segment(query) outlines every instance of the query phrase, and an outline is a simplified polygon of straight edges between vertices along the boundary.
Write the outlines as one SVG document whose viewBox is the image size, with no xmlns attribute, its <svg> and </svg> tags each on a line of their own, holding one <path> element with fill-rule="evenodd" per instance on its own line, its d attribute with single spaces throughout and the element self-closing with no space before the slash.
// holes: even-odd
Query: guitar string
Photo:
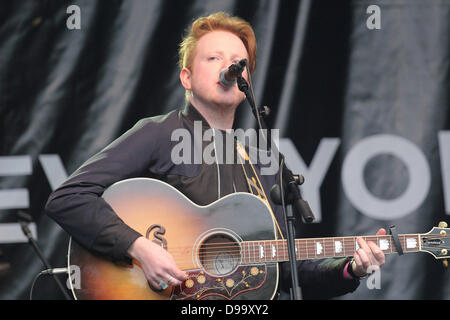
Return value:
<svg viewBox="0 0 450 320">
<path fill-rule="evenodd" d="M 355 243 L 357 238 L 362 238 L 366 241 L 376 242 L 380 240 L 392 240 L 392 236 L 388 235 L 381 236 L 363 236 L 345 237 L 323 238 L 315 238 L 299 239 L 295 239 L 296 242 L 301 244 L 304 242 L 323 243 L 323 245 L 334 245 L 334 242 L 341 240 L 345 245 L 352 245 Z M 247 246 L 254 245 L 261 245 L 286 244 L 286 240 L 252 240 L 254 241 L 236 242 L 222 242 L 208 243 L 204 243 L 199 247 L 218 248 L 230 248 L 238 246 L 247 245 Z M 417 235 L 399 235 L 399 240 L 406 244 L 407 240 L 402 237 L 416 239 Z M 171 248 L 190 248 L 193 246 L 171 246 Z M 449 239 L 449 237 L 442 237 L 439 239 Z M 352 244 L 347 243 L 352 240 Z"/>
<path fill-rule="evenodd" d="M 255 253 L 255 257 L 247 257 L 240 259 L 240 255 L 231 256 L 235 260 L 241 260 L 240 264 L 249 263 L 279 262 L 288 260 L 288 253 L 287 251 L 282 254 L 278 254 L 277 258 L 268 256 L 260 258 Z M 329 256 L 311 254 L 309 255 L 301 255 L 297 254 L 297 260 L 305 260 L 318 259 L 330 257 L 330 258 L 349 257 L 353 256 L 353 254 L 347 254 L 343 253 L 345 254 L 327 255 Z M 176 261 L 178 265 L 188 264 L 189 265 L 197 263 L 190 258 L 186 257 L 185 259 L 179 259 Z M 206 265 L 217 262 L 217 258 L 209 258 L 207 259 L 202 259 L 198 262 L 202 265 Z M 386 254 L 393 254 L 397 252 L 386 252 Z M 444 255 L 444 257 L 440 257 L 440 259 L 447 258 L 449 257 Z"/>
<path fill-rule="evenodd" d="M 315 251 L 310 249 L 302 250 L 297 250 L 296 255 L 304 258 L 305 259 L 321 258 L 326 257 L 331 257 L 352 256 L 355 250 L 354 246 L 343 248 L 343 252 L 328 254 L 326 248 L 323 252 L 323 254 L 318 254 L 310 251 Z M 244 254 L 237 250 L 226 252 L 234 258 L 238 258 L 243 257 L 243 260 L 247 261 L 263 262 L 261 261 L 268 262 L 273 261 L 274 255 L 271 260 L 270 255 L 261 256 L 260 251 L 255 249 L 248 251 Z M 216 253 L 219 254 L 224 252 L 219 251 L 217 252 L 209 252 L 202 254 L 197 254 L 202 263 L 206 263 L 216 261 L 218 257 L 214 257 Z M 287 257 L 288 252 L 287 248 L 283 248 L 278 250 L 276 256 L 280 257 L 282 256 Z M 384 253 L 388 254 L 398 252 L 393 248 L 389 251 L 383 250 Z M 404 253 L 413 252 L 417 252 L 418 250 L 407 249 Z M 191 262 L 193 257 L 191 255 L 184 260 Z M 352 252 L 352 254 L 347 254 L 346 251 Z M 180 262 L 183 260 L 177 260 Z"/>
<path fill-rule="evenodd" d="M 286 249 L 282 254 L 278 254 L 278 258 L 268 256 L 260 258 L 256 253 L 254 257 L 247 257 L 240 259 L 241 255 L 237 254 L 231 257 L 236 260 L 242 260 L 240 263 L 251 263 L 274 262 L 287 261 L 288 259 L 288 253 Z M 318 259 L 328 257 L 349 257 L 354 255 L 352 254 L 345 254 L 345 253 L 334 255 L 325 256 L 323 255 L 316 255 L 312 253 L 310 255 L 302 254 L 297 254 L 296 256 L 298 260 Z M 185 259 L 176 259 L 177 265 L 189 264 L 189 265 L 193 263 L 196 264 L 191 257 L 185 257 Z M 217 261 L 217 258 L 203 258 L 205 259 L 200 259 L 199 263 L 204 266 Z M 387 252 L 387 254 L 392 254 L 396 252 Z M 239 263 L 236 263 L 237 266 Z"/>
<path fill-rule="evenodd" d="M 264 251 L 257 248 L 253 248 L 242 251 L 237 248 L 229 248 L 225 251 L 221 250 L 196 251 L 196 256 L 201 257 L 216 255 L 221 254 L 238 254 L 242 256 L 258 255 L 262 252 L 273 252 L 275 251 L 265 249 Z M 343 252 L 356 252 L 355 246 L 344 246 L 338 251 L 335 250 L 335 247 L 329 246 L 322 249 L 323 254 L 321 253 L 317 254 L 316 248 L 302 248 L 296 250 L 297 254 L 302 254 L 306 253 L 308 254 L 321 256 L 325 255 L 329 255 L 328 252 L 333 252 L 333 254 Z M 194 250 L 185 250 L 185 252 L 168 251 L 173 255 L 191 254 L 195 252 Z M 278 254 L 289 250 L 286 247 L 278 248 L 276 251 Z M 393 252 L 397 249 L 393 248 L 382 250 L 384 252 Z M 416 249 L 405 249 L 406 252 L 416 251 Z"/>
<path fill-rule="evenodd" d="M 270 257 L 270 255 L 261 256 L 259 250 L 253 250 L 249 251 L 247 255 L 242 255 L 239 251 L 235 250 L 235 252 L 227 252 L 233 259 L 240 260 L 247 263 L 270 262 L 274 262 L 285 261 L 288 256 L 288 252 L 287 248 L 283 248 L 278 251 L 276 260 L 274 256 Z M 323 254 L 319 254 L 315 253 L 310 250 L 298 250 L 295 255 L 300 259 L 305 259 L 303 260 L 330 257 L 349 257 L 354 254 L 347 254 L 346 251 L 354 252 L 354 246 L 345 248 L 342 253 L 326 254 L 325 250 Z M 203 255 L 199 257 L 199 262 L 203 265 L 217 261 L 217 257 L 214 257 L 214 253 L 209 252 L 208 254 Z M 192 263 L 192 256 L 187 257 L 183 257 L 186 259 L 178 259 L 177 264 Z M 397 252 L 396 250 L 392 250 L 384 252 L 387 254 L 392 254 Z M 405 250 L 405 253 L 412 252 L 416 252 L 419 250 Z M 221 251 L 216 253 L 222 253 Z"/>
<path fill-rule="evenodd" d="M 384 238 L 388 239 L 393 237 L 390 235 L 378 235 L 380 236 L 372 235 L 367 236 L 350 236 L 336 237 L 314 238 L 305 238 L 295 239 L 295 241 L 325 241 L 345 239 L 346 240 L 351 239 L 362 238 L 366 239 L 373 238 L 373 239 Z M 245 243 L 270 242 L 284 242 L 287 240 L 277 239 L 272 239 L 268 240 L 249 240 L 241 242 L 218 242 L 204 243 L 204 245 L 227 244 Z M 421 234 L 408 234 L 406 235 L 399 235 L 399 239 L 404 240 L 401 238 L 406 237 L 411 238 L 415 238 Z M 435 237 L 439 237 L 448 239 L 450 237 L 436 235 Z"/>
<path fill-rule="evenodd" d="M 280 249 L 280 243 L 275 244 L 262 244 L 248 245 L 242 250 L 246 252 L 255 251 L 260 251 L 262 247 L 265 251 L 270 251 L 274 249 L 281 250 L 286 247 L 286 243 L 282 243 Z M 219 252 L 222 250 L 234 250 L 241 251 L 241 247 L 237 247 L 234 245 L 227 246 L 219 246 L 204 248 L 197 249 L 197 251 L 204 252 Z M 318 248 L 312 244 L 297 244 L 297 250 L 315 250 Z M 177 247 L 170 247 L 168 252 L 175 252 L 184 251 L 188 249 L 193 248 L 188 246 L 181 246 Z M 325 250 L 331 248 L 336 248 L 336 246 L 332 244 L 322 244 L 322 248 Z M 340 246 L 343 248 L 353 248 L 357 247 L 353 244 L 345 244 Z M 401 242 L 402 246 L 406 244 L 405 242 Z M 250 248 L 251 245 L 254 248 Z"/>
<path fill-rule="evenodd" d="M 204 248 L 196 249 L 199 256 L 215 253 L 228 252 L 233 251 L 242 252 L 242 254 L 249 252 L 261 252 L 262 249 L 266 252 L 275 250 L 277 251 L 286 250 L 286 245 L 284 242 L 281 246 L 281 248 L 279 244 L 275 245 L 264 245 L 256 244 L 256 248 L 255 246 L 243 248 L 234 246 L 221 246 Z M 169 253 L 174 254 L 182 254 L 186 252 L 192 252 L 195 250 L 189 250 L 193 247 L 169 247 Z M 297 252 L 317 251 L 317 246 L 296 244 Z M 323 244 L 320 251 L 327 252 L 331 251 L 336 252 L 336 247 L 332 244 Z M 356 251 L 358 248 L 353 244 L 345 244 L 340 247 L 344 251 L 351 250 Z M 406 243 L 401 241 L 402 248 L 406 251 L 410 250 L 415 250 L 415 248 L 408 248 Z M 387 249 L 381 250 L 384 252 L 389 249 L 390 251 L 395 250 L 394 246 L 390 245 Z M 438 248 L 447 248 L 446 246 L 442 246 Z"/>
<path fill-rule="evenodd" d="M 325 249 L 323 254 L 317 254 L 310 251 L 314 251 L 313 248 L 305 248 L 297 251 L 297 255 L 305 255 L 305 252 L 307 257 L 312 256 L 311 258 L 321 257 L 326 256 L 334 257 L 339 256 L 349 256 L 346 251 L 354 252 L 355 248 L 352 244 L 351 246 L 345 246 L 343 254 L 336 255 L 336 251 L 332 254 L 326 254 L 327 249 Z M 236 247 L 235 250 L 229 250 L 227 253 L 232 256 L 237 257 L 244 256 L 245 261 L 247 257 L 249 258 L 256 259 L 255 261 L 261 260 L 260 251 L 257 249 L 252 249 L 245 252 L 249 254 L 242 254 Z M 203 263 L 206 263 L 210 261 L 214 261 L 217 259 L 205 259 L 204 257 L 208 258 L 216 254 L 223 253 L 222 251 L 208 251 L 210 252 L 201 253 L 198 255 Z M 286 255 L 287 248 L 282 248 L 278 250 L 277 256 Z M 387 253 L 394 253 L 396 252 L 392 247 L 391 252 L 384 252 Z M 190 256 L 187 260 L 191 260 Z M 265 262 L 268 258 L 264 258 Z M 406 250 L 406 252 L 412 252 L 410 251 Z M 266 254 L 265 257 L 268 257 Z M 268 261 L 271 261 L 270 258 Z"/>
<path fill-rule="evenodd" d="M 241 252 L 241 247 L 234 243 L 223 243 L 227 245 L 225 246 L 219 243 L 209 244 L 203 244 L 212 246 L 205 249 L 198 249 L 196 255 L 204 265 L 217 260 L 216 254 L 224 254 L 223 250 L 227 250 L 225 253 L 235 258 L 243 257 L 244 260 L 251 260 L 257 262 L 259 261 L 270 262 L 270 255 L 265 255 L 261 258 L 261 246 L 265 252 L 272 252 L 267 247 L 267 242 L 261 241 L 248 241 L 248 248 L 244 248 L 244 252 Z M 319 258 L 327 256 L 331 257 L 350 256 L 344 253 L 348 251 L 353 253 L 356 249 L 355 243 L 348 244 L 344 241 L 342 248 L 344 254 L 337 253 L 333 248 L 335 248 L 332 243 L 328 243 L 333 239 L 314 238 L 310 239 L 301 239 L 298 241 L 306 242 L 305 246 L 308 246 L 308 241 L 314 242 L 314 244 L 323 242 L 322 254 L 314 253 L 315 247 L 304 247 L 296 250 L 296 255 L 305 256 L 306 259 L 311 258 Z M 191 254 L 184 260 L 192 262 L 192 254 L 194 250 L 187 246 L 174 246 L 168 251 L 175 257 L 181 254 L 180 250 L 185 251 L 184 256 L 186 255 L 186 251 Z M 282 244 L 282 247 L 277 246 L 277 256 L 287 256 L 288 250 L 286 246 L 285 240 L 274 240 L 277 245 Z M 406 247 L 406 237 L 412 238 L 412 235 L 399 235 L 400 242 L 405 252 L 415 252 L 419 250 L 411 249 Z M 368 241 L 383 238 L 389 239 L 390 235 L 385 235 L 381 236 L 362 236 Z M 433 235 L 427 240 L 434 240 L 449 239 L 449 237 L 437 235 Z M 397 252 L 395 247 L 389 245 L 390 251 L 382 250 L 386 253 L 393 253 Z M 349 239 L 355 239 L 359 237 L 342 237 Z M 334 254 L 326 254 L 332 250 Z M 449 248 L 446 246 L 440 246 L 440 248 Z M 336 238 L 332 240 L 341 239 L 342 238 Z M 181 263 L 182 259 L 177 261 Z M 254 246 L 251 249 L 249 246 Z"/>
</svg>

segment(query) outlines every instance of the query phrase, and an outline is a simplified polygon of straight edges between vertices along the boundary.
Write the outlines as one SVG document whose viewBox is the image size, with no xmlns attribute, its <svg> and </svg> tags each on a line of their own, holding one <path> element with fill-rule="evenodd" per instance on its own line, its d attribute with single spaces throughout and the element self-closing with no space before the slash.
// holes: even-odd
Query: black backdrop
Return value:
<svg viewBox="0 0 450 320">
<path fill-rule="evenodd" d="M 0 3 L 0 189 L 0 227 L 17 221 L 15 213 L 20 208 L 32 215 L 37 227 L 38 242 L 53 266 L 64 266 L 68 235 L 42 213 L 47 197 L 54 188 L 89 157 L 133 125 L 138 119 L 167 112 L 183 105 L 184 91 L 179 82 L 177 65 L 177 46 L 187 26 L 196 17 L 222 10 L 243 17 L 254 26 L 258 42 L 257 69 L 253 79 L 258 103 L 272 108 L 268 125 L 280 129 L 281 137 L 290 140 L 296 148 L 284 151 L 297 171 L 303 168 L 297 158 L 300 154 L 307 168 L 319 163 L 325 166 L 319 189 L 319 200 L 310 198 L 319 217 L 317 224 L 302 226 L 302 237 L 372 234 L 379 228 L 395 224 L 401 233 L 425 233 L 450 214 L 450 208 L 445 208 L 444 198 L 450 196 L 443 168 L 450 159 L 445 131 L 450 129 L 448 101 L 448 44 L 450 0 L 340 1 L 332 6 L 329 1 L 237 0 L 199 0 L 195 1 L 155 0 L 109 1 L 11 0 Z M 426 189 L 417 205 L 389 217 L 389 212 L 377 213 L 367 207 L 357 206 L 349 193 L 356 194 L 343 175 L 346 156 L 368 137 L 388 135 L 387 143 L 401 151 L 403 144 L 392 137 L 401 137 L 414 145 L 428 165 L 418 170 Z M 342 299 L 450 299 L 449 276 L 440 263 L 426 253 L 411 255 L 389 256 L 381 274 L 381 289 L 369 290 L 363 282 L 359 289 Z M 0 237 L 1 263 L 11 266 L 0 273 L 0 299 L 27 299 L 33 278 L 43 267 L 29 245 L 14 238 L 14 230 L 3 228 Z M 363 180 L 371 194 L 378 199 L 391 200 L 400 197 L 412 181 L 411 170 L 398 155 L 387 153 L 373 156 L 363 169 Z M 51 278 L 42 278 L 37 283 L 34 295 L 40 299 L 61 298 Z M 256 127 L 247 103 L 238 109 L 236 124 L 245 128 Z M 73 14 L 65 9 L 74 4 L 80 8 L 81 28 L 70 30 L 66 22 Z M 323 150 L 335 151 L 328 161 L 313 162 L 323 141 L 328 143 Z M 380 9 L 380 29 L 369 29 L 374 12 L 366 10 L 372 4 Z M 307 196 L 308 182 L 316 176 L 308 177 L 303 190 Z M 18 195 L 7 191 L 21 189 Z M 439 144 L 439 131 L 443 138 Z"/>
</svg>

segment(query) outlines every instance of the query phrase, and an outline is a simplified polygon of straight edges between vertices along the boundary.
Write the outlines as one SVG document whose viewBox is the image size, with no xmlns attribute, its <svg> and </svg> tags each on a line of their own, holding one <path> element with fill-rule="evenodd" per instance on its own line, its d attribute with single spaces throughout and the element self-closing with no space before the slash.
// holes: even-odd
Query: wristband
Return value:
<svg viewBox="0 0 450 320">
<path fill-rule="evenodd" d="M 353 279 L 353 276 L 349 273 L 348 269 L 350 262 L 351 261 L 348 261 L 345 266 L 344 268 L 343 275 L 345 279 Z"/>
<path fill-rule="evenodd" d="M 357 280 L 363 279 L 367 277 L 367 273 L 364 275 L 360 277 L 356 275 L 353 271 L 353 263 L 357 264 L 356 263 L 354 258 L 351 259 L 353 260 L 350 260 L 347 266 L 347 271 L 353 279 L 359 279 Z"/>
</svg>

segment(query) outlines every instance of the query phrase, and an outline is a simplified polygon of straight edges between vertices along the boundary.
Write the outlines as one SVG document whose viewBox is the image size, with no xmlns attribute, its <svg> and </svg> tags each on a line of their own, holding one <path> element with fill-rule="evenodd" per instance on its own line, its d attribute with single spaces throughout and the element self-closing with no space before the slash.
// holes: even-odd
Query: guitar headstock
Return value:
<svg viewBox="0 0 450 320">
<path fill-rule="evenodd" d="M 421 251 L 429 253 L 437 259 L 444 259 L 443 263 L 446 268 L 449 265 L 447 260 L 450 256 L 450 230 L 446 222 L 440 222 L 438 227 L 433 227 L 432 230 L 425 234 L 420 235 Z"/>
</svg>

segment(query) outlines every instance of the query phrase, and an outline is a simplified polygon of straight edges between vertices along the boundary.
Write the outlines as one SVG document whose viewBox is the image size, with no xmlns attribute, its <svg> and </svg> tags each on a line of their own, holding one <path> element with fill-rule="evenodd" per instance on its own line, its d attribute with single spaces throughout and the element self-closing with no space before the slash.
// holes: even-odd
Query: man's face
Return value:
<svg viewBox="0 0 450 320">
<path fill-rule="evenodd" d="M 221 85 L 219 81 L 219 75 L 222 70 L 239 61 L 244 58 L 248 60 L 248 53 L 242 41 L 235 34 L 225 31 L 212 31 L 201 37 L 196 46 L 194 53 L 193 64 L 190 71 L 184 68 L 180 76 L 184 87 L 192 92 L 191 102 L 195 105 L 201 104 L 207 107 L 236 108 L 246 96 L 238 89 L 237 85 L 227 88 Z M 247 74 L 244 69 L 243 77 L 247 79 Z"/>
</svg>

